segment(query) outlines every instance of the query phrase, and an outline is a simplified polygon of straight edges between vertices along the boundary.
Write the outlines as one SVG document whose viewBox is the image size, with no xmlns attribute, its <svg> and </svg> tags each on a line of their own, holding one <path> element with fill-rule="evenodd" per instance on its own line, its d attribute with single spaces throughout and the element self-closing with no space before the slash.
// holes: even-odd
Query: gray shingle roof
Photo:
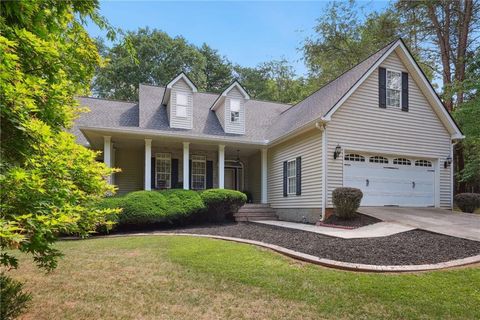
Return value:
<svg viewBox="0 0 480 320">
<path fill-rule="evenodd" d="M 77 97 L 81 106 L 88 107 L 90 111 L 81 114 L 70 131 L 77 137 L 77 142 L 86 146 L 88 143 L 83 134 L 80 132 L 79 127 L 83 126 L 96 127 L 94 126 L 105 127 L 138 127 L 139 121 L 139 112 L 138 103 L 134 102 L 128 102 L 102 99 L 87 97 Z"/>
<path fill-rule="evenodd" d="M 89 107 L 91 111 L 82 115 L 76 121 L 72 130 L 77 137 L 79 143 L 86 144 L 86 139 L 77 127 L 81 126 L 117 128 L 125 127 L 154 130 L 167 133 L 180 132 L 184 135 L 200 138 L 232 137 L 240 141 L 261 143 L 279 138 L 325 115 L 397 41 L 394 41 L 383 48 L 294 106 L 286 104 L 250 99 L 245 104 L 246 112 L 245 135 L 238 135 L 225 133 L 219 122 L 215 113 L 210 108 L 219 95 L 218 94 L 195 92 L 193 96 L 194 116 L 192 130 L 170 128 L 166 108 L 161 103 L 165 88 L 151 85 L 140 84 L 139 91 L 139 97 L 140 103 L 109 100 L 82 97 L 78 98 L 81 105 Z"/>
</svg>

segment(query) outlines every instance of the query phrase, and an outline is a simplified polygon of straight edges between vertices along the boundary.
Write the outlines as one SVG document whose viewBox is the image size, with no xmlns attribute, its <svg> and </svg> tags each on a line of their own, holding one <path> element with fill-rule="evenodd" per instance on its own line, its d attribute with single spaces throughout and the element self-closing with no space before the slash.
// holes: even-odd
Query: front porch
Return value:
<svg viewBox="0 0 480 320">
<path fill-rule="evenodd" d="M 89 140 L 93 149 L 102 150 L 103 160 L 108 166 L 119 168 L 123 170 L 109 178 L 111 183 L 117 185 L 119 194 L 140 190 L 148 190 L 178 188 L 197 190 L 201 190 L 213 188 L 230 189 L 247 192 L 253 203 L 267 203 L 267 150 L 259 146 L 234 143 L 217 143 L 210 141 L 181 140 L 177 138 L 165 137 L 140 137 L 124 134 L 108 135 L 89 134 Z"/>
</svg>

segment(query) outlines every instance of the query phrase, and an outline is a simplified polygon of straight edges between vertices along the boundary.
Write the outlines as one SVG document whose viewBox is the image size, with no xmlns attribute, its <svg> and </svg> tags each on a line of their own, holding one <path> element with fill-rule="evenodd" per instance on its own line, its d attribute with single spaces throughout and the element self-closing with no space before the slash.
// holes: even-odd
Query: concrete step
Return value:
<svg viewBox="0 0 480 320">
<path fill-rule="evenodd" d="M 240 222 L 256 221 L 263 220 L 278 220 L 278 217 L 276 216 L 267 216 L 249 217 L 243 216 L 241 217 L 235 217 L 235 221 Z"/>
<path fill-rule="evenodd" d="M 245 208 L 243 207 L 238 210 L 239 213 L 253 213 L 262 212 L 266 212 L 270 213 L 275 214 L 275 212 L 273 209 L 269 208 Z"/>
<path fill-rule="evenodd" d="M 240 208 L 237 213 L 234 214 L 235 220 L 240 222 L 260 220 L 279 220 L 275 213 L 275 210 L 271 208 L 268 204 L 246 204 Z"/>
</svg>

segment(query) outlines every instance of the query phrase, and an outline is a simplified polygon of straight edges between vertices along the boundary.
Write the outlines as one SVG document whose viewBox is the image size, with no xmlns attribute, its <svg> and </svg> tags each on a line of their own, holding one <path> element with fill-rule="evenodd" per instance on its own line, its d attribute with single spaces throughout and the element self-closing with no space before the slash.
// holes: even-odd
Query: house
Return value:
<svg viewBox="0 0 480 320">
<path fill-rule="evenodd" d="M 269 203 L 281 219 L 297 221 L 305 218 L 310 221 L 318 221 L 332 205 L 332 191 L 338 187 L 349 186 L 360 188 L 364 194 L 362 206 L 396 205 L 400 206 L 452 208 L 452 162 L 453 146 L 463 135 L 401 39 L 389 44 L 302 101 L 294 105 L 263 101 L 252 99 L 240 83 L 234 82 L 220 94 L 200 92 L 186 74 L 180 74 L 163 87 L 139 84 L 139 102 L 127 102 L 90 98 L 79 98 L 82 105 L 89 107 L 91 111 L 82 115 L 76 122 L 73 130 L 79 142 L 91 148 L 103 151 L 103 160 L 107 165 L 121 168 L 122 172 L 114 174 L 110 179 L 121 193 L 144 189 L 182 188 L 189 189 L 224 188 L 250 191 L 254 203 Z"/>
</svg>

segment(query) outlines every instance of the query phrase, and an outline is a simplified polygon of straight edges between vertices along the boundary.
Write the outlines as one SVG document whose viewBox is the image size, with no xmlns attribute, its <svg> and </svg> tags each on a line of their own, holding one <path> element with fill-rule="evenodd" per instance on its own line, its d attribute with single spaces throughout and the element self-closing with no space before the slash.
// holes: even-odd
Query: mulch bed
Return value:
<svg viewBox="0 0 480 320">
<path fill-rule="evenodd" d="M 325 221 L 317 223 L 317 225 L 325 226 L 338 227 L 348 229 L 353 229 L 381 222 L 381 220 L 373 217 L 361 214 L 357 214 L 355 218 L 349 220 L 341 219 L 334 215 L 329 216 Z"/>
<path fill-rule="evenodd" d="M 419 230 L 413 230 L 386 237 L 354 239 L 345 239 L 327 236 L 310 232 L 274 226 L 264 225 L 253 223 L 233 223 L 229 224 L 197 226 L 193 227 L 171 229 L 165 232 L 204 234 L 233 237 L 259 241 L 280 246 L 319 257 L 346 262 L 376 265 L 413 265 L 438 263 L 472 256 L 480 254 L 480 242 L 473 241 Z"/>
</svg>

